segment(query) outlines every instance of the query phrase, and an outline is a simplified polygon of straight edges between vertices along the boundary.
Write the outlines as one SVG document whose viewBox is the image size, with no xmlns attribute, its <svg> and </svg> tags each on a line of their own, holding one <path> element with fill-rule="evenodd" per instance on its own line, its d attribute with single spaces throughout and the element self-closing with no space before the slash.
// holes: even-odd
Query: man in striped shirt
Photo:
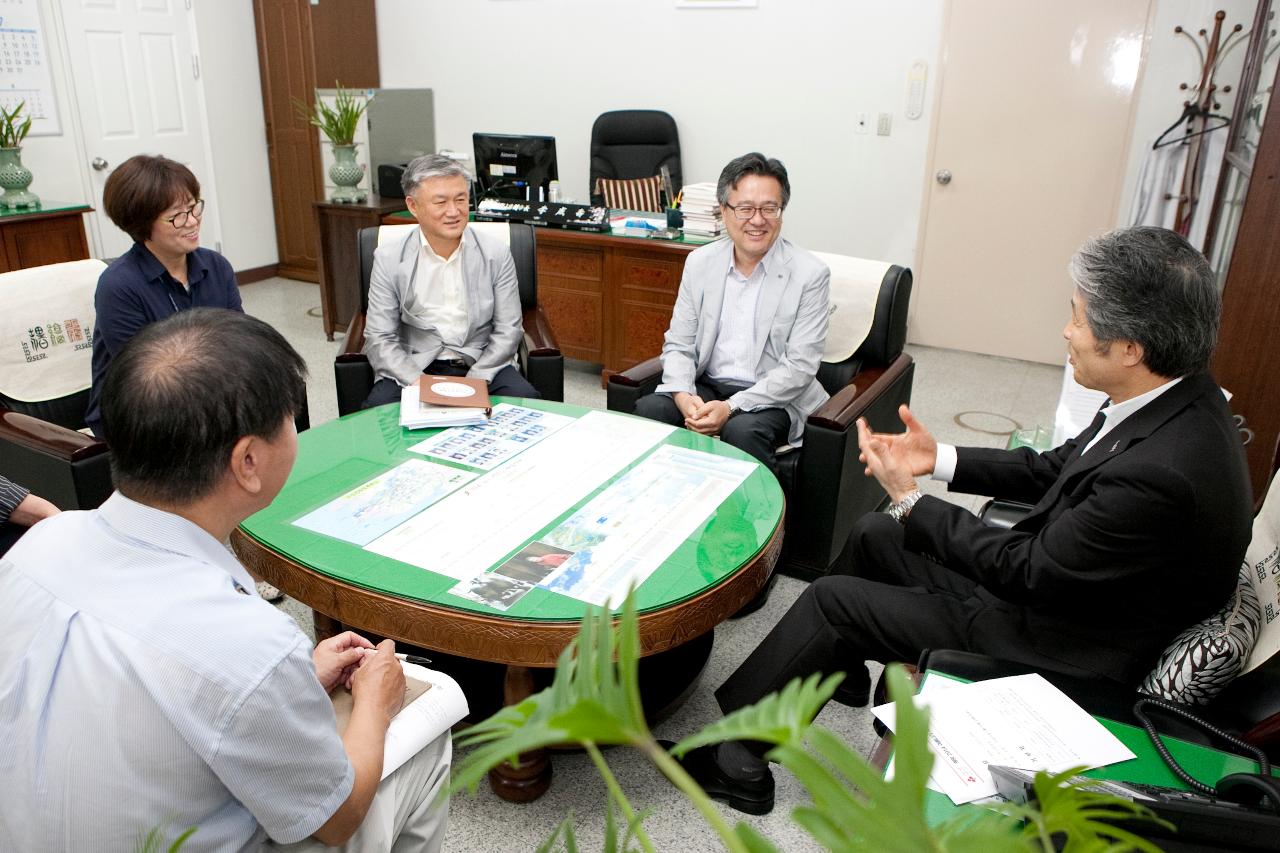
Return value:
<svg viewBox="0 0 1280 853">
<path fill-rule="evenodd" d="M 49 501 L 33 494 L 26 488 L 0 476 L 0 556 L 4 555 L 29 527 L 42 520 L 57 514 L 60 510 Z"/>
<path fill-rule="evenodd" d="M 389 640 L 376 647 L 350 631 L 313 647 L 291 619 L 257 597 L 252 580 L 223 544 L 240 521 L 269 504 L 287 479 L 298 449 L 293 417 L 305 394 L 303 360 L 279 334 L 261 321 L 226 309 L 192 309 L 146 327 L 117 355 L 106 378 L 103 415 L 117 491 L 97 511 L 64 513 L 37 526 L 0 561 L 0 598 L 6 609 L 0 656 L 9 663 L 0 698 L 0 850 L 127 850 L 155 826 L 170 836 L 194 825 L 183 853 L 345 845 L 346 850 L 438 850 L 444 834 L 450 744 L 447 733 L 382 781 L 384 735 L 404 696 L 404 677 Z M 348 726 L 340 737 L 328 693 L 345 683 L 355 702 Z"/>
</svg>

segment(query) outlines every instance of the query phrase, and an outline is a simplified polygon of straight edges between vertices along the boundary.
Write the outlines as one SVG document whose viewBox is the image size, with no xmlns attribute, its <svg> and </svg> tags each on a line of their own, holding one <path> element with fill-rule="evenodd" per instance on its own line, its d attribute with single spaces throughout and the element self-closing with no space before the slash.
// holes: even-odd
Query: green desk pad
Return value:
<svg viewBox="0 0 1280 853">
<path fill-rule="evenodd" d="M 400 427 L 398 403 L 349 415 L 300 433 L 297 463 L 276 501 L 241 524 L 242 531 L 267 547 L 319 572 L 354 585 L 401 597 L 482 613 L 489 617 L 547 621 L 579 619 L 587 606 L 584 602 L 537 587 L 504 612 L 447 593 L 458 580 L 367 551 L 356 545 L 295 526 L 291 522 L 408 459 L 426 460 L 467 470 L 475 469 L 410 452 L 408 448 L 441 431 L 436 429 L 410 430 Z M 653 449 L 664 443 L 750 461 L 756 469 L 718 508 L 637 590 L 637 607 L 642 611 L 660 608 L 689 598 L 719 583 L 759 553 L 772 536 L 783 518 L 784 498 L 776 478 L 750 456 L 723 442 L 678 428 Z M 494 402 L 506 402 L 579 418 L 590 409 L 553 402 L 495 397 Z M 532 538 L 537 540 L 649 455 L 648 451 L 578 503 L 570 507 Z"/>
<path fill-rule="evenodd" d="M 1099 717 L 1094 717 L 1133 753 L 1135 758 L 1087 771 L 1083 775 L 1094 778 L 1154 785 L 1187 790 L 1187 786 L 1170 771 L 1154 748 L 1145 730 L 1140 727 Z M 1250 759 L 1171 737 L 1163 737 L 1164 741 L 1176 761 L 1193 777 L 1207 784 L 1214 784 L 1225 775 L 1240 772 L 1258 773 L 1257 764 Z M 926 793 L 925 813 L 928 824 L 937 825 L 958 809 L 946 794 L 929 789 Z M 949 676 L 929 672 L 925 678 Z"/>
</svg>

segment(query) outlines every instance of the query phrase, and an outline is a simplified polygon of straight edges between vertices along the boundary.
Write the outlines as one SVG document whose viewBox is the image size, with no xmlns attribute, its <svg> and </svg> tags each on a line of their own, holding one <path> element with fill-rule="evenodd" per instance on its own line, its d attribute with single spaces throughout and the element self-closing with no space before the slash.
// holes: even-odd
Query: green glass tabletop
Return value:
<svg viewBox="0 0 1280 853">
<path fill-rule="evenodd" d="M 367 551 L 357 545 L 296 526 L 293 522 L 341 495 L 409 459 L 427 459 L 407 449 L 440 430 L 408 430 L 399 426 L 399 406 L 395 404 L 353 414 L 300 433 L 298 458 L 288 482 L 271 505 L 243 522 L 241 530 L 268 548 L 314 570 L 344 582 L 396 596 L 482 613 L 489 617 L 554 621 L 580 618 L 586 606 L 582 601 L 536 587 L 503 612 L 447 592 L 459 582 L 453 578 Z M 717 440 L 677 428 L 662 443 L 749 461 L 754 470 L 637 589 L 637 605 L 643 612 L 683 601 L 720 583 L 761 552 L 781 523 L 785 500 L 775 476 L 749 456 Z M 616 475 L 604 481 L 587 497 L 568 508 L 528 541 L 538 540 L 653 452 L 649 450 Z M 589 410 L 561 403 L 494 397 L 495 402 L 508 402 L 578 418 Z M 529 501 L 548 500 L 547 495 L 530 495 Z M 491 524 L 498 527 L 504 520 L 495 517 Z M 519 552 L 518 547 L 494 565 Z"/>
</svg>

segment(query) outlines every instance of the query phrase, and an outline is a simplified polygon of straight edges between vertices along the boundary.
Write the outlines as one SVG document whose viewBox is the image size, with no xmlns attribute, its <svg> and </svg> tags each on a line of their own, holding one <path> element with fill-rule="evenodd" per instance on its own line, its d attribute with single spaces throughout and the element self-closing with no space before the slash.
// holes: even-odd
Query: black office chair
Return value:
<svg viewBox="0 0 1280 853">
<path fill-rule="evenodd" d="M 807 580 L 825 575 L 843 548 L 856 519 L 887 504 L 887 495 L 874 478 L 866 477 L 858 457 L 856 420 L 865 416 L 874 431 L 899 432 L 905 429 L 898 416 L 899 405 L 909 403 L 915 369 L 912 357 L 903 351 L 912 281 L 912 271 L 901 266 L 847 259 L 878 280 L 872 325 L 865 341 L 848 345 L 839 361 L 821 363 L 817 378 L 832 397 L 806 420 L 801 447 L 779 455 L 779 478 L 787 498 L 786 530 L 783 554 L 778 566 L 784 573 Z M 654 391 L 661 378 L 661 361 L 655 357 L 608 379 L 607 408 L 632 414 L 638 398 Z M 833 261 L 842 256 L 821 256 L 833 264 L 832 298 L 845 283 L 839 280 Z"/>
<path fill-rule="evenodd" d="M 604 204 L 597 189 L 598 179 L 626 179 L 647 178 L 660 174 L 661 166 L 666 165 L 671 175 L 673 185 L 677 193 L 683 185 L 679 138 L 675 121 L 668 113 L 656 110 L 618 110 L 601 114 L 593 124 L 590 145 L 589 190 L 595 204 Z"/>
<path fill-rule="evenodd" d="M 499 232 L 506 229 L 517 272 L 520 293 L 524 336 L 518 354 L 521 372 L 545 400 L 563 401 L 564 361 L 546 317 L 537 302 L 536 245 L 533 225 L 514 223 L 473 223 L 469 227 Z M 364 228 L 358 234 L 360 266 L 360 309 L 350 322 L 345 339 L 334 365 L 339 417 L 359 410 L 375 381 L 374 372 L 363 350 L 368 294 L 374 256 L 381 228 L 404 230 L 419 227 L 415 224 Z"/>
</svg>

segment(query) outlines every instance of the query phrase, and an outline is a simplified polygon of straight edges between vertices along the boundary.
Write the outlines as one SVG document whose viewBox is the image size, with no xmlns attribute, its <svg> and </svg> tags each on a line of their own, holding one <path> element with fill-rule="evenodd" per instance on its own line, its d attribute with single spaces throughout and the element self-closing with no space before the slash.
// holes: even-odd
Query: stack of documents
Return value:
<svg viewBox="0 0 1280 853">
<path fill-rule="evenodd" d="M 393 718 L 385 736 L 382 780 L 469 714 L 469 706 L 464 694 L 456 681 L 446 674 L 402 661 L 406 682 L 405 704 Z M 345 733 L 355 702 L 347 689 L 339 688 L 332 696 L 339 734 Z"/>
<path fill-rule="evenodd" d="M 681 208 L 684 220 L 683 229 L 686 234 L 697 236 L 718 237 L 723 233 L 724 227 L 720 207 L 716 197 L 716 183 L 707 182 L 687 185 L 683 188 L 681 196 Z"/>
<path fill-rule="evenodd" d="M 423 402 L 420 398 L 419 387 L 415 384 L 402 389 L 400 416 L 400 426 L 410 429 L 465 426 L 487 423 L 488 418 L 488 410 L 482 407 L 441 406 Z"/>
<path fill-rule="evenodd" d="M 945 793 L 958 805 L 997 795 L 997 788 L 987 766 L 995 764 L 1033 771 L 1060 772 L 1076 766 L 1099 767 L 1135 757 L 1123 743 L 1057 688 L 1036 673 L 965 684 L 931 672 L 914 700 L 916 705 L 930 708 L 929 746 L 935 760 L 928 787 Z M 873 713 L 891 730 L 895 729 L 894 705 L 888 704 L 873 708 Z"/>
</svg>

